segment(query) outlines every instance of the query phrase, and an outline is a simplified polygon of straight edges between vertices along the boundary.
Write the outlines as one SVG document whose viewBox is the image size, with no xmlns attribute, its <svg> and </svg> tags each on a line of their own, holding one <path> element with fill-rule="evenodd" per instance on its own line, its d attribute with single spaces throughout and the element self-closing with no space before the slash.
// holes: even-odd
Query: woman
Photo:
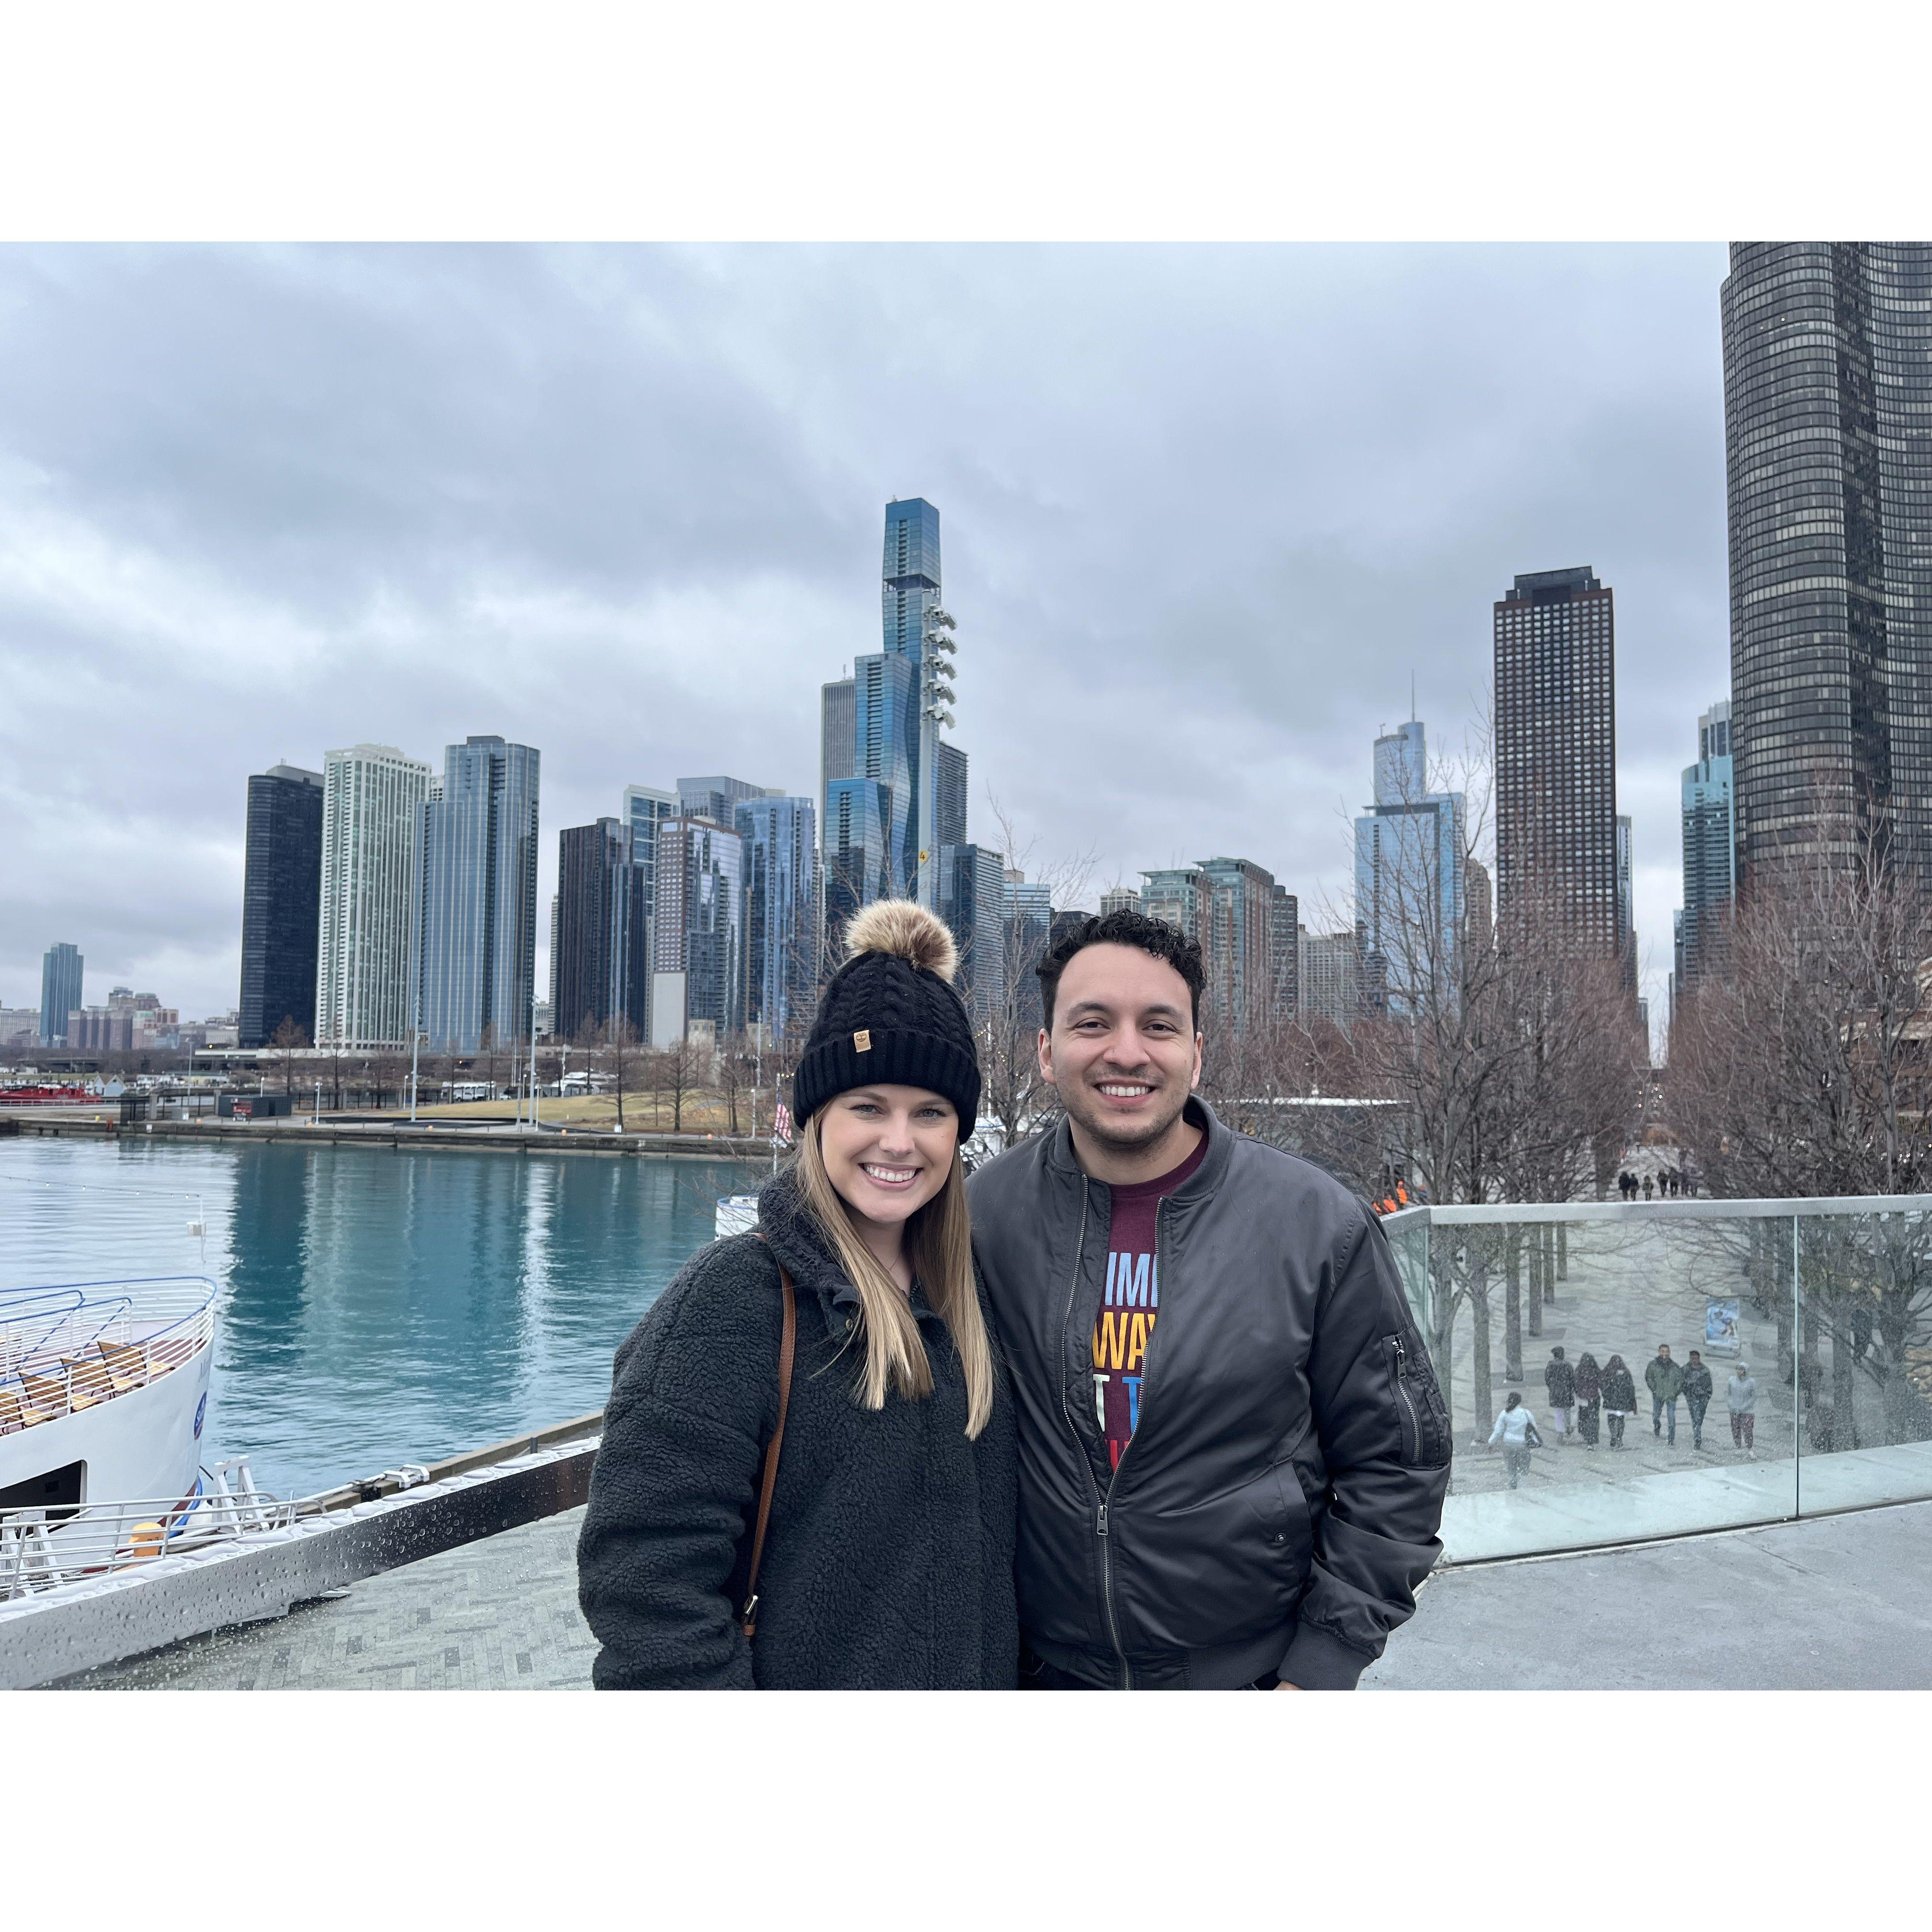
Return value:
<svg viewBox="0 0 1932 1932">
<path fill-rule="evenodd" d="M 848 930 L 848 958 L 826 990 L 792 1085 L 799 1142 L 793 1162 L 759 1194 L 759 1231 L 713 1244 L 689 1262 L 620 1350 L 579 1548 L 580 1604 L 601 1648 L 592 1674 L 598 1688 L 1013 1688 L 1018 1652 L 1012 1580 L 1015 1473 L 1012 1417 L 973 1272 L 959 1144 L 973 1132 L 980 1087 L 972 1030 L 952 982 L 957 956 L 946 928 L 922 908 L 890 900 L 862 909 Z M 761 1479 L 779 1415 L 785 1276 L 794 1292 L 796 1348 L 761 1561 L 750 1582 Z"/>
<path fill-rule="evenodd" d="M 1600 1410 L 1603 1387 L 1601 1374 L 1592 1353 L 1586 1350 L 1579 1358 L 1575 1375 L 1578 1431 L 1586 1446 L 1593 1448 L 1598 1445 Z"/>
<path fill-rule="evenodd" d="M 1532 1413 L 1522 1403 L 1520 1392 L 1511 1390 L 1489 1439 L 1492 1447 L 1501 1441 L 1507 1470 L 1507 1486 L 1512 1490 L 1518 1488 L 1522 1475 L 1530 1466 L 1532 1449 L 1540 1444 Z"/>
<path fill-rule="evenodd" d="M 1748 1460 L 1755 1460 L 1754 1430 L 1757 1382 L 1749 1372 L 1746 1364 L 1741 1358 L 1734 1366 L 1733 1376 L 1726 1383 L 1726 1393 L 1734 1446 L 1742 1449 Z"/>
<path fill-rule="evenodd" d="M 1636 1412 L 1634 1378 L 1620 1354 L 1612 1354 L 1605 1368 L 1603 1378 L 1603 1398 L 1604 1413 L 1608 1422 L 1611 1448 L 1614 1451 L 1624 1447 L 1624 1432 L 1628 1418 Z"/>
</svg>

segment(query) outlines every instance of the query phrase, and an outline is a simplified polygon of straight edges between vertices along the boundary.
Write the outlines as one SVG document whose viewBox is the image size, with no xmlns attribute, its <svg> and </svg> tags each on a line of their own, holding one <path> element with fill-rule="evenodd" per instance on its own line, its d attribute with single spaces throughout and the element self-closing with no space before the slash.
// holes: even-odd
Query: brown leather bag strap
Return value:
<svg viewBox="0 0 1932 1932">
<path fill-rule="evenodd" d="M 781 1262 L 780 1269 L 783 1306 L 778 1390 L 778 1397 L 776 1427 L 765 1454 L 747 1585 L 747 1597 L 740 1614 L 741 1628 L 748 1641 L 754 1636 L 758 1597 L 757 1583 L 766 1538 L 786 1422 L 795 1352 L 796 1323 L 796 1298 L 792 1278 Z"/>
</svg>

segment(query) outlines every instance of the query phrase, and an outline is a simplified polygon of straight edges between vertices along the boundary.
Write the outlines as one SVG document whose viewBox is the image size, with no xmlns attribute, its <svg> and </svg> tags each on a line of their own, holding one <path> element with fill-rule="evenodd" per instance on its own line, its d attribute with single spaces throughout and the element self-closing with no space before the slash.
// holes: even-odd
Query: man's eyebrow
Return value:
<svg viewBox="0 0 1932 1932">
<path fill-rule="evenodd" d="M 1106 1001 L 1090 998 L 1072 1004 L 1068 1010 L 1072 1015 L 1091 1012 L 1111 1014 L 1115 1009 Z M 1178 1017 L 1180 1012 L 1179 1006 L 1166 1003 L 1156 1003 L 1138 1010 L 1138 1017 L 1144 1018 L 1154 1016 Z"/>
</svg>

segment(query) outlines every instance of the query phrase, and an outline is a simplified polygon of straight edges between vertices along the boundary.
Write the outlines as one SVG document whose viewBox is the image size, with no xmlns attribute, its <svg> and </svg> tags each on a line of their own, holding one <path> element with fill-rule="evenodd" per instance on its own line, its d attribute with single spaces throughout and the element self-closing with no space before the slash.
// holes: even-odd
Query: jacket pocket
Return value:
<svg viewBox="0 0 1932 1932">
<path fill-rule="evenodd" d="M 1445 1406 L 1432 1370 L 1426 1361 L 1412 1356 L 1400 1334 L 1384 1337 L 1382 1345 L 1390 1392 L 1401 1428 L 1404 1467 L 1435 1469 L 1448 1466 L 1450 1460 L 1450 1430 Z"/>
</svg>

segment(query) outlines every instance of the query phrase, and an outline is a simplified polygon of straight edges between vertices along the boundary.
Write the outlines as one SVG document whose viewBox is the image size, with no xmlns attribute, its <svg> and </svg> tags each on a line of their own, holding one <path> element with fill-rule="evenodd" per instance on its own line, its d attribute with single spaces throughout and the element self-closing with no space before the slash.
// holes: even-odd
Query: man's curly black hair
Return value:
<svg viewBox="0 0 1932 1932">
<path fill-rule="evenodd" d="M 1172 966 L 1190 989 L 1194 1030 L 1199 1031 L 1201 998 L 1205 980 L 1200 944 L 1172 924 L 1149 917 L 1136 910 L 1121 909 L 1089 918 L 1069 932 L 1051 948 L 1036 969 L 1042 988 L 1045 1026 L 1051 1030 L 1058 984 L 1066 966 L 1078 952 L 1095 944 L 1111 944 L 1136 947 Z"/>
</svg>

